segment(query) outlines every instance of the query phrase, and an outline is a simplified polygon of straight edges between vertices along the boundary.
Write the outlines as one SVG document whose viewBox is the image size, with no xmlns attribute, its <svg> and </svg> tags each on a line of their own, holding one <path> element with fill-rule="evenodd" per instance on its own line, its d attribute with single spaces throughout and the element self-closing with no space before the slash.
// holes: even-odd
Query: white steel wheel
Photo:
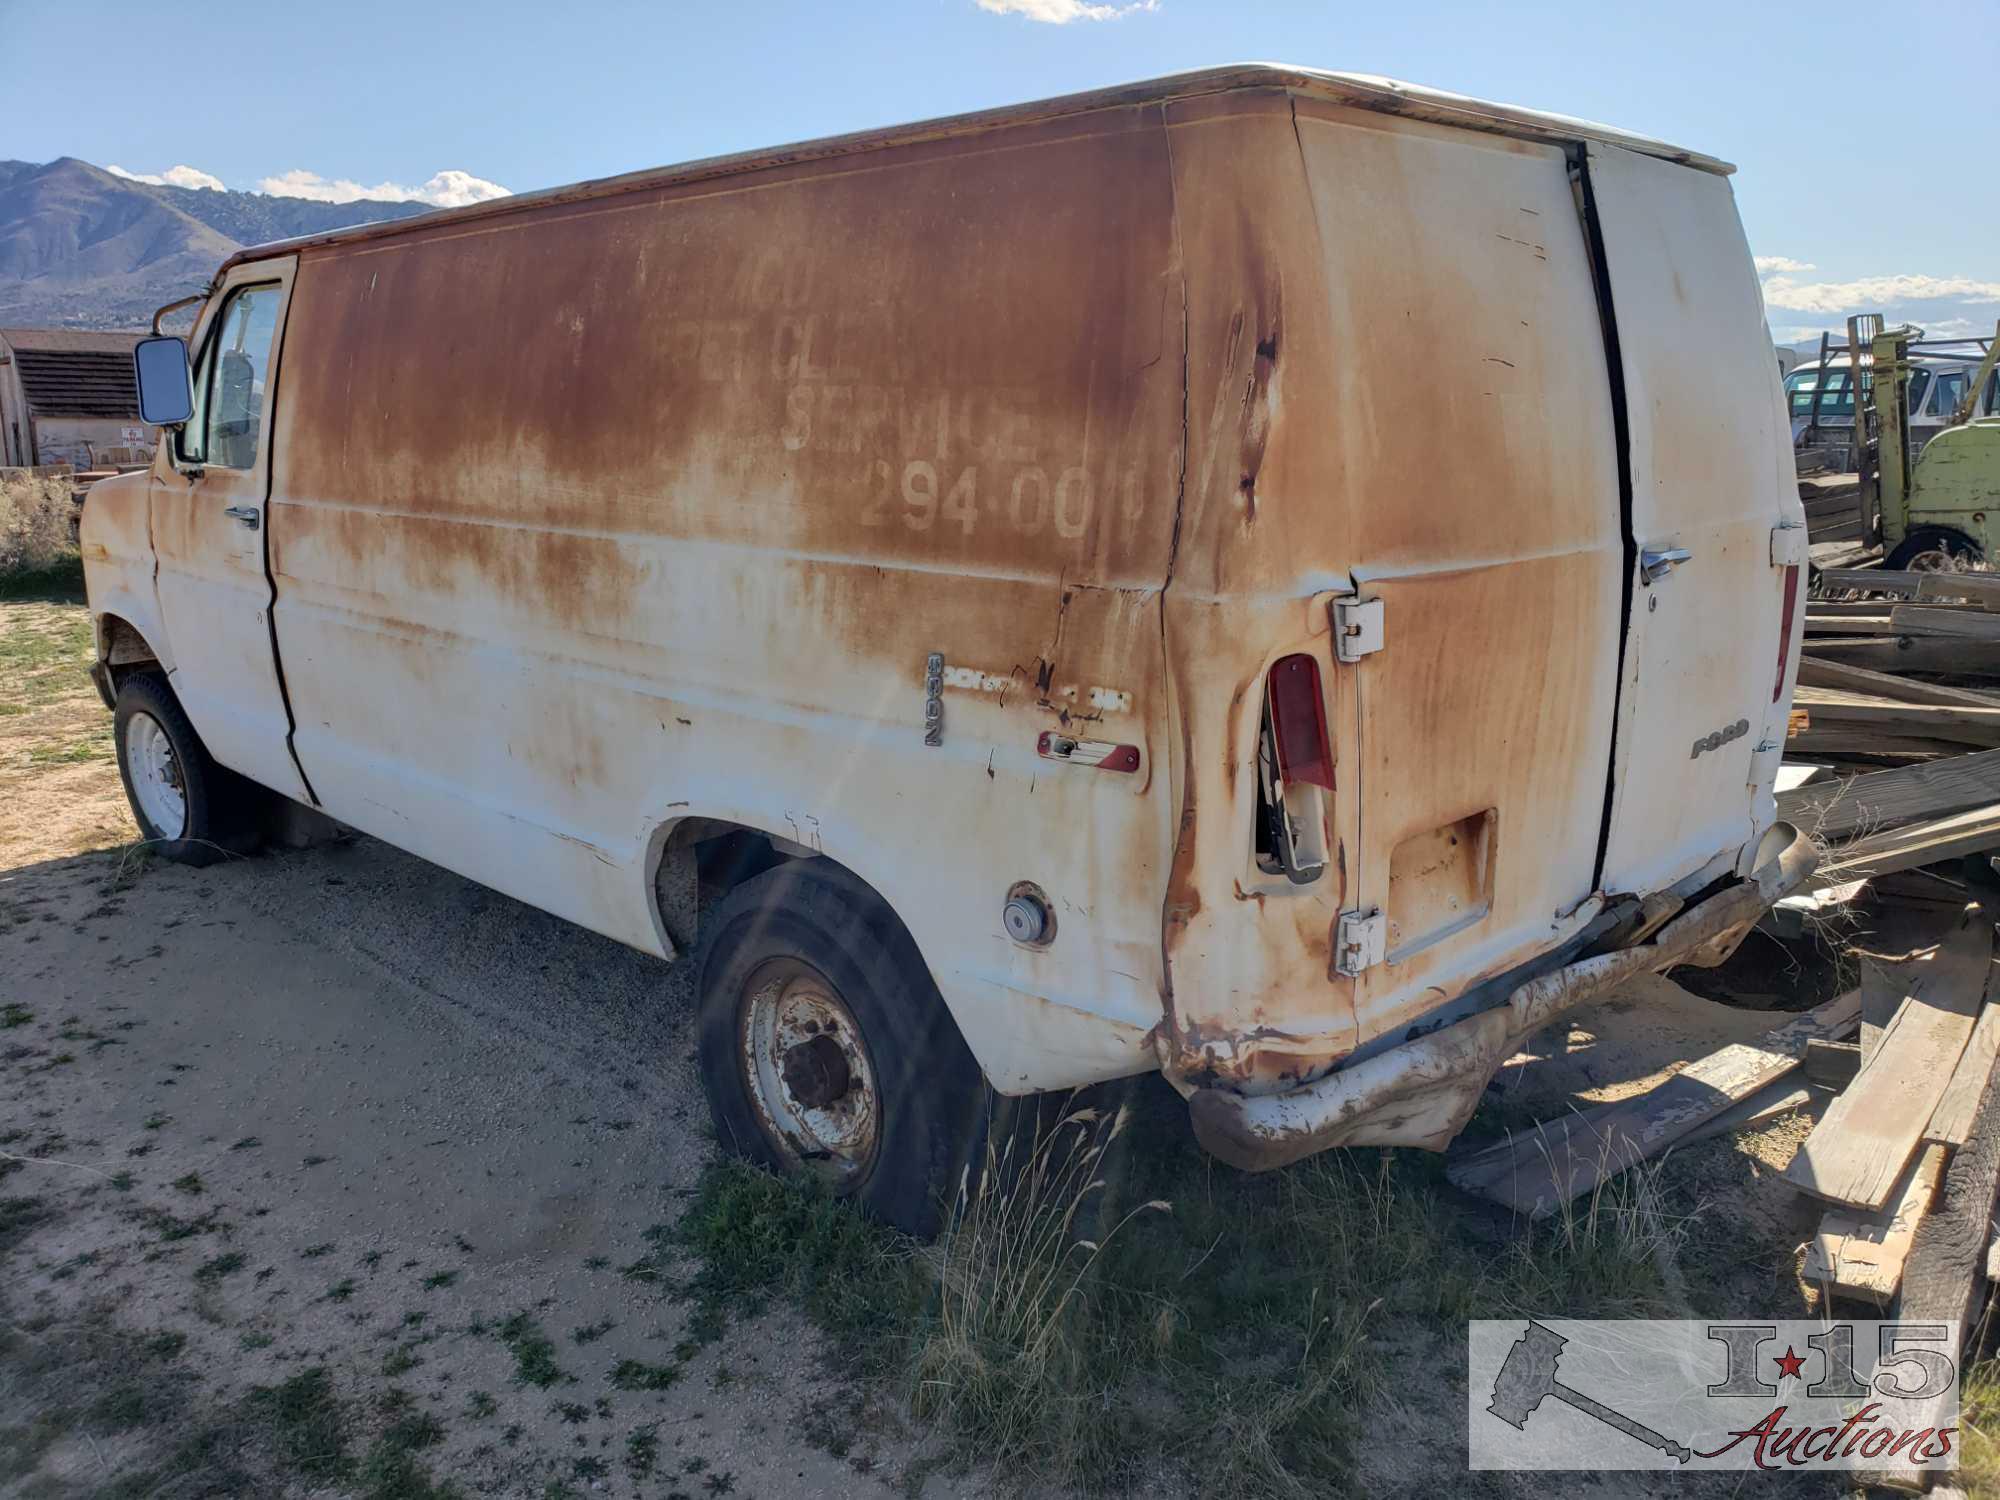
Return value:
<svg viewBox="0 0 2000 1500">
<path fill-rule="evenodd" d="M 835 1189 L 849 1187 L 866 1176 L 873 1164 L 882 1127 L 882 1100 L 869 1051 L 854 1014 L 831 981 L 812 965 L 792 957 L 774 957 L 756 966 L 744 984 L 739 1003 L 738 1060 L 746 1094 L 771 1145 L 792 1164 L 824 1177 Z"/>
<path fill-rule="evenodd" d="M 188 812 L 185 776 L 179 758 L 164 726 L 148 712 L 133 712 L 124 725 L 126 767 L 132 794 L 146 822 L 160 838 L 181 839 L 186 833 Z"/>
</svg>

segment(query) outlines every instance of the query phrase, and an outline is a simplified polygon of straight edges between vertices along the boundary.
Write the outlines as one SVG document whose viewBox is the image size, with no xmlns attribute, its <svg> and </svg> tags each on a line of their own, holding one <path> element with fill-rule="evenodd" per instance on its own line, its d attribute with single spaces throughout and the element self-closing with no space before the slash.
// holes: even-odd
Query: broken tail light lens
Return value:
<svg viewBox="0 0 2000 1500">
<path fill-rule="evenodd" d="M 1788 667 L 1798 600 L 1801 567 L 1795 563 L 1784 568 L 1783 599 L 1778 650 L 1772 702 L 1776 703 L 1782 697 L 1784 681 Z"/>
<path fill-rule="evenodd" d="M 1267 693 L 1279 775 L 1286 784 L 1311 784 L 1330 790 L 1336 785 L 1318 663 L 1312 655 L 1298 654 L 1279 659 L 1269 671 Z"/>
</svg>

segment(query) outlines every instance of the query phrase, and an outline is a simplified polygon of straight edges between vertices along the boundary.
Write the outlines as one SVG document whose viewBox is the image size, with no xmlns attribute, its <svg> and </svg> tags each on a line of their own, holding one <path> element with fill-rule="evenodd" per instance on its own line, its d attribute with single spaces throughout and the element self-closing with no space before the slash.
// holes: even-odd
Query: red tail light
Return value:
<svg viewBox="0 0 2000 1500">
<path fill-rule="evenodd" d="M 1774 703 L 1780 699 L 1788 666 L 1797 605 L 1801 570 L 1800 565 L 1794 564 L 1784 568 L 1783 601 L 1781 617 L 1781 629 L 1772 699 Z"/>
<path fill-rule="evenodd" d="M 1289 784 L 1313 784 L 1332 791 L 1335 785 L 1333 757 L 1331 753 L 1318 664 L 1313 656 L 1302 654 L 1283 657 L 1271 667 L 1268 678 L 1268 700 L 1280 777 Z"/>
</svg>

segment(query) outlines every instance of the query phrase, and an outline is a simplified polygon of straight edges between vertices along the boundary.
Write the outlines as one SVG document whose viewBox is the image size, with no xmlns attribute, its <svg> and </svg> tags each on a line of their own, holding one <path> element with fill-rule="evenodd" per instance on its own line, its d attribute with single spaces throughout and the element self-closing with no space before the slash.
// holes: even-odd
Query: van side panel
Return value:
<svg viewBox="0 0 2000 1500">
<path fill-rule="evenodd" d="M 1164 137 L 1156 106 L 623 195 L 305 252 L 292 308 L 271 528 L 277 614 L 304 765 L 330 813 L 499 889 L 642 948 L 664 951 L 649 888 L 662 828 L 683 817 L 724 818 L 766 830 L 849 865 L 903 915 L 994 1084 L 1009 1091 L 1113 1076 L 1148 1066 L 1162 980 L 1158 931 L 1169 849 L 1159 597 L 1171 544 L 1181 448 L 1182 310 Z M 1041 884 L 1055 903 L 1057 941 L 1040 951 L 1009 942 L 999 920 L 1010 885 Z M 1064 764 L 1037 753 L 1043 730 L 1137 747 L 1136 773 Z M 927 661 L 941 654 L 942 743 L 926 746 Z"/>
<path fill-rule="evenodd" d="M 1191 292 L 1190 479 L 1180 554 L 1168 596 L 1170 649 L 1183 685 L 1182 717 L 1228 733 L 1191 729 L 1196 834 L 1184 834 L 1173 899 L 1192 914 L 1169 926 L 1174 1008 L 1186 1068 L 1253 1088 L 1278 1086 L 1436 1012 L 1472 984 L 1549 950 L 1588 920 L 1613 728 L 1624 550 L 1610 390 L 1589 254 L 1560 149 L 1300 99 L 1253 113 L 1245 106 L 1176 109 L 1172 134 Z M 1308 887 L 1260 875 L 1250 855 L 1257 689 L 1281 599 L 1297 634 L 1314 629 L 1336 734 L 1335 867 Z M 1337 663 L 1323 618 L 1329 590 L 1385 601 L 1386 646 L 1353 667 Z M 1330 972 L 1330 928 L 1340 910 L 1386 914 L 1388 958 L 1351 981 Z"/>
</svg>

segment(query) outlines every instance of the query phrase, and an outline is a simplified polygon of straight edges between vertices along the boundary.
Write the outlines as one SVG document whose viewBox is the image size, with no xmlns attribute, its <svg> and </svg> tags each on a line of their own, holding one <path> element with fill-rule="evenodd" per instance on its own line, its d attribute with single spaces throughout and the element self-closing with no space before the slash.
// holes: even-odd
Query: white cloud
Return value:
<svg viewBox="0 0 2000 1500">
<path fill-rule="evenodd" d="M 1760 276 L 1773 273 L 1796 273 L 1810 271 L 1816 269 L 1814 264 L 1783 256 L 1760 256 L 1754 258 L 1755 269 Z"/>
<path fill-rule="evenodd" d="M 151 174 L 132 172 L 114 164 L 105 168 L 112 175 L 129 180 L 151 185 L 165 185 L 185 188 L 223 191 L 226 187 L 220 179 L 208 173 L 183 164 L 173 166 L 163 173 Z"/>
<path fill-rule="evenodd" d="M 441 207 L 462 206 L 512 195 L 510 189 L 459 170 L 440 171 L 417 188 L 386 181 L 370 187 L 349 179 L 328 179 L 313 171 L 297 169 L 258 181 L 256 191 L 270 195 L 337 203 L 360 201 L 421 201 Z"/>
<path fill-rule="evenodd" d="M 1762 284 L 1767 307 L 1812 314 L 1830 315 L 1873 310 L 1914 301 L 1952 299 L 1971 304 L 2000 303 L 2000 282 L 1982 281 L 1966 277 L 1941 277 L 1907 274 L 1856 279 L 1852 281 L 1801 283 L 1788 275 L 1769 275 Z"/>
<path fill-rule="evenodd" d="M 1132 0 L 1124 4 L 1088 3 L 1084 0 L 976 0 L 979 9 L 996 14 L 1015 14 L 1032 21 L 1055 25 L 1064 25 L 1077 20 L 1100 21 L 1113 20 L 1137 12 L 1150 12 L 1158 9 L 1159 0 Z"/>
</svg>

